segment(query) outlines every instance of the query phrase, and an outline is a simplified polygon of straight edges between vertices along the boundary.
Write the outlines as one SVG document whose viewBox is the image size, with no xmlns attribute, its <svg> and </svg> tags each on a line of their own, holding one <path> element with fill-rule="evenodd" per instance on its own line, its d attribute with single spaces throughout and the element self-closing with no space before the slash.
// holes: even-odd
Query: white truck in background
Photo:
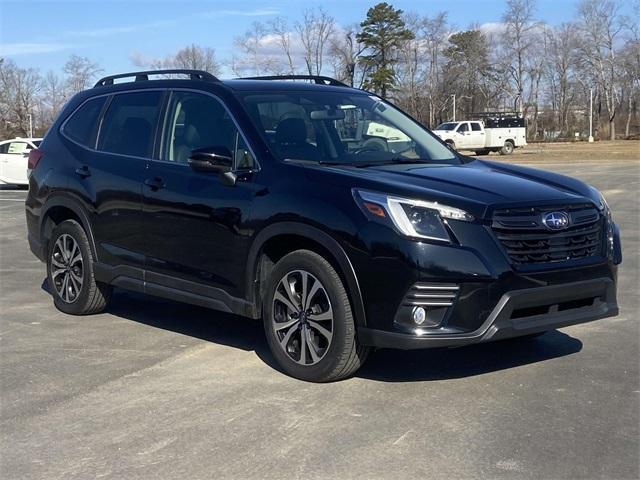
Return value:
<svg viewBox="0 0 640 480">
<path fill-rule="evenodd" d="M 438 126 L 433 132 L 453 149 L 458 150 L 470 150 L 475 151 L 476 155 L 487 155 L 492 152 L 498 152 L 502 155 L 510 155 L 516 148 L 526 146 L 526 130 L 524 119 L 519 117 L 488 117 L 482 120 L 447 122 Z"/>
</svg>

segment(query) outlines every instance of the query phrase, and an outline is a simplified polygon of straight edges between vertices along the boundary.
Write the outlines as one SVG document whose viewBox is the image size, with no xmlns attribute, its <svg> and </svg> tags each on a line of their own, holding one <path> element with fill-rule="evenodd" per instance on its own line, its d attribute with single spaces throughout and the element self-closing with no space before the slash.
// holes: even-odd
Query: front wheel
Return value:
<svg viewBox="0 0 640 480">
<path fill-rule="evenodd" d="M 366 360 L 370 348 L 357 344 L 356 331 L 349 299 L 340 277 L 328 261 L 318 254 L 307 250 L 299 250 L 286 255 L 275 266 L 269 278 L 264 300 L 264 328 L 270 349 L 277 362 L 287 374 L 303 380 L 315 382 L 327 382 L 343 379 L 353 374 Z"/>
</svg>

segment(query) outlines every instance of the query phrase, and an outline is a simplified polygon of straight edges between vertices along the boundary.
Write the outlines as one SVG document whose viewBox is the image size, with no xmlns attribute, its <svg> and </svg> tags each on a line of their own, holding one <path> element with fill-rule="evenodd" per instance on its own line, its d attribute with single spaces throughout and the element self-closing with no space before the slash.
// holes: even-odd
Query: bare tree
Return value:
<svg viewBox="0 0 640 480">
<path fill-rule="evenodd" d="M 33 114 L 38 102 L 38 95 L 42 86 L 42 79 L 36 70 L 32 68 L 19 68 L 14 62 L 5 60 L 0 62 L 0 131 L 3 136 L 28 135 L 29 131 L 30 118 Z"/>
<path fill-rule="evenodd" d="M 269 29 L 263 24 L 259 22 L 253 22 L 250 29 L 245 32 L 242 36 L 236 37 L 234 42 L 237 49 L 241 51 L 242 56 L 234 58 L 233 70 L 237 75 L 241 76 L 248 72 L 255 75 L 261 75 L 267 72 L 271 72 L 274 61 L 264 51 L 265 38 L 269 35 Z"/>
<path fill-rule="evenodd" d="M 575 72 L 574 65 L 578 41 L 576 27 L 572 24 L 566 23 L 554 28 L 548 29 L 546 33 L 548 46 L 545 67 L 545 74 L 547 79 L 549 100 L 556 117 L 556 124 L 561 135 L 567 135 L 569 131 L 569 115 L 575 100 L 574 76 Z"/>
<path fill-rule="evenodd" d="M 513 84 L 515 94 L 520 100 L 520 109 L 523 114 L 523 107 L 527 69 L 527 60 L 536 39 L 535 32 L 538 27 L 538 23 L 534 21 L 535 0 L 507 0 L 507 8 L 502 18 L 506 28 L 502 37 L 503 61 Z"/>
<path fill-rule="evenodd" d="M 633 39 L 625 46 L 620 53 L 620 58 L 622 81 L 622 90 L 626 98 L 626 106 L 627 112 L 625 124 L 625 137 L 629 137 L 632 117 L 637 113 L 640 94 L 640 41 Z"/>
<path fill-rule="evenodd" d="M 398 94 L 398 99 L 408 112 L 423 123 L 431 127 L 436 123 L 436 113 L 442 109 L 445 99 L 442 93 L 442 53 L 447 45 L 450 29 L 447 22 L 447 15 L 444 11 L 432 17 L 425 16 L 421 17 L 414 13 L 406 13 L 403 18 L 408 29 L 415 33 L 415 39 L 408 40 L 400 51 L 401 62 L 396 69 L 400 87 Z"/>
<path fill-rule="evenodd" d="M 43 87 L 42 91 L 43 95 L 42 102 L 42 111 L 43 122 L 50 125 L 56 118 L 67 99 L 67 96 L 64 85 L 64 81 L 53 71 L 49 71 L 43 80 Z"/>
<path fill-rule="evenodd" d="M 579 27 L 582 38 L 580 45 L 580 61 L 583 67 L 592 78 L 598 88 L 598 92 L 604 101 L 608 119 L 610 140 L 615 140 L 615 119 L 620 100 L 618 89 L 619 69 L 615 46 L 623 27 L 618 11 L 618 4 L 611 0 L 582 0 L 579 6 Z"/>
<path fill-rule="evenodd" d="M 206 71 L 214 75 L 218 75 L 221 69 L 220 65 L 216 59 L 214 48 L 200 46 L 195 44 L 192 44 L 177 51 L 176 53 L 168 55 L 164 58 L 148 59 L 140 57 L 135 57 L 131 60 L 139 67 L 154 69 L 184 69 L 201 70 Z"/>
<path fill-rule="evenodd" d="M 97 63 L 95 63 L 88 58 L 76 55 L 72 55 L 63 67 L 63 71 L 67 76 L 66 84 L 68 92 L 71 95 L 91 87 L 94 79 L 102 70 Z"/>
<path fill-rule="evenodd" d="M 302 45 L 304 49 L 304 59 L 309 75 L 321 75 L 325 56 L 325 48 L 329 39 L 335 28 L 335 20 L 325 11 L 320 7 L 315 10 L 306 10 L 303 15 L 303 18 L 301 22 L 296 23 L 295 28 L 299 36 Z"/>
<path fill-rule="evenodd" d="M 174 55 L 172 59 L 167 59 L 168 64 L 172 68 L 203 70 L 215 75 L 220 73 L 220 66 L 215 57 L 215 49 L 208 47 L 204 47 L 193 44 L 180 50 Z"/>
<path fill-rule="evenodd" d="M 356 79 L 357 69 L 359 64 L 358 59 L 364 50 L 364 46 L 357 41 L 358 25 L 336 30 L 330 38 L 329 44 L 329 54 L 333 62 L 334 74 L 338 79 L 352 86 L 362 87 L 366 71 Z"/>
<path fill-rule="evenodd" d="M 294 74 L 296 69 L 292 51 L 292 35 L 287 22 L 283 17 L 277 17 L 269 22 L 269 29 L 272 35 L 274 35 L 287 61 L 288 73 L 290 74 Z"/>
</svg>

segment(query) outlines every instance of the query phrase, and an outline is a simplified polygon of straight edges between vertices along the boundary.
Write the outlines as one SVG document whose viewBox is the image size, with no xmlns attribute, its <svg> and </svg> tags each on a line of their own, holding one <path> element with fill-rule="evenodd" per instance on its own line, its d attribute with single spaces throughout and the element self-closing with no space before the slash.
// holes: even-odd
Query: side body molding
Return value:
<svg viewBox="0 0 640 480">
<path fill-rule="evenodd" d="M 254 241 L 249 252 L 247 260 L 246 271 L 248 299 L 256 308 L 255 316 L 259 317 L 261 313 L 261 300 L 257 298 L 255 286 L 256 279 L 255 274 L 258 262 L 264 246 L 269 239 L 281 235 L 294 235 L 305 238 L 319 244 L 332 254 L 333 258 L 339 267 L 347 283 L 347 292 L 351 300 L 357 326 L 366 326 L 366 316 L 359 284 L 353 265 L 341 245 L 333 238 L 323 231 L 311 225 L 294 222 L 279 222 L 268 226 L 259 232 Z"/>
</svg>

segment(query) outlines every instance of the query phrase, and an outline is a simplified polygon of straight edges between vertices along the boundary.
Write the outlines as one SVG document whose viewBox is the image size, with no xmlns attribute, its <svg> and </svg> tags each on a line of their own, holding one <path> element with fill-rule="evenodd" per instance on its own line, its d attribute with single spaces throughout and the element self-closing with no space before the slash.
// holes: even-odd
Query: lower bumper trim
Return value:
<svg viewBox="0 0 640 480">
<path fill-rule="evenodd" d="M 616 298 L 616 283 L 610 278 L 601 278 L 592 280 L 506 292 L 482 325 L 473 332 L 456 334 L 428 333 L 410 334 L 384 331 L 362 327 L 358 329 L 359 341 L 363 344 L 382 348 L 413 349 L 460 346 L 526 335 L 588 322 L 617 315 L 618 309 Z M 549 305 L 548 313 L 525 316 L 514 313 L 536 307 Z M 575 301 L 593 298 L 591 305 L 562 309 L 553 306 L 570 304 Z"/>
</svg>

